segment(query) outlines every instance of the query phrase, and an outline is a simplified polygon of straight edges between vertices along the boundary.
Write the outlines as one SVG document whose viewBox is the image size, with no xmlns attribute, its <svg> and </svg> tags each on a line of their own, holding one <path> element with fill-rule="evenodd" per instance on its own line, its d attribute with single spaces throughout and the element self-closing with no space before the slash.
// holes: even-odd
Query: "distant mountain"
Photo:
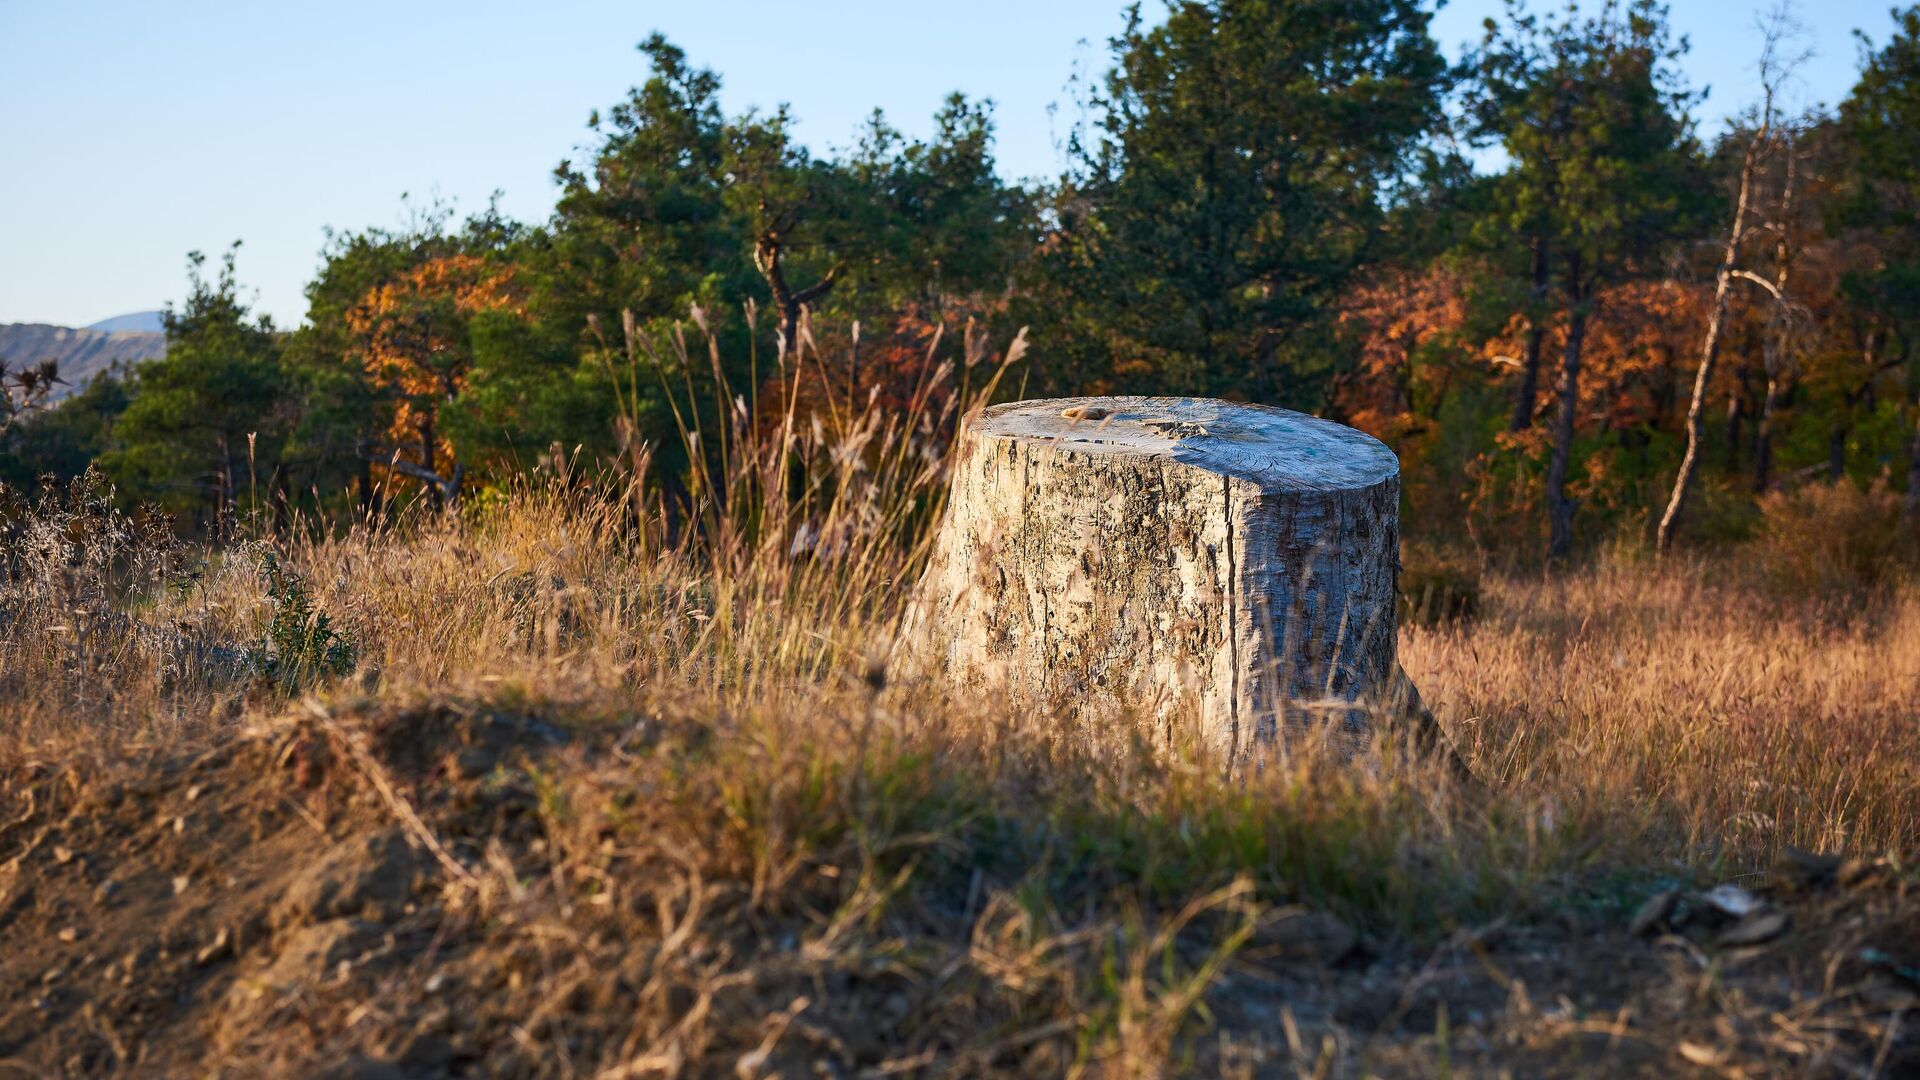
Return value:
<svg viewBox="0 0 1920 1080">
<path fill-rule="evenodd" d="M 122 315 L 100 321 L 90 325 L 84 329 L 110 333 L 123 332 L 160 333 L 164 331 L 163 312 L 155 310 Z"/>
<path fill-rule="evenodd" d="M 159 332 L 131 331 L 109 332 L 91 328 L 80 329 L 41 324 L 0 324 L 0 359 L 10 368 L 36 364 L 48 359 L 56 360 L 59 377 L 66 383 L 55 387 L 55 399 L 71 394 L 116 363 L 131 364 L 147 358 L 163 356 L 166 350 L 166 336 Z M 122 316 L 126 319 L 144 318 L 147 313 L 137 316 Z"/>
</svg>

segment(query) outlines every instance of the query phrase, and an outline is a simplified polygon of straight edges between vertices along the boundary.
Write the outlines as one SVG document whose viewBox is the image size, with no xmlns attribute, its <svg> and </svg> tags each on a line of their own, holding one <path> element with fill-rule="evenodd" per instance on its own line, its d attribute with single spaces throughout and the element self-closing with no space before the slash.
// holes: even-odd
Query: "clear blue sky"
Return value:
<svg viewBox="0 0 1920 1080">
<path fill-rule="evenodd" d="M 588 111 L 616 102 L 644 71 L 633 44 L 657 28 L 722 75 L 729 110 L 791 102 L 808 143 L 823 149 L 843 144 L 875 105 L 908 133 L 924 134 L 941 99 L 955 89 L 997 101 L 1002 172 L 1017 178 L 1058 172 L 1057 136 L 1067 119 L 1048 116 L 1076 67 L 1099 70 L 1104 40 L 1119 27 L 1121 0 L 846 0 L 804 5 L 763 0 L 629 0 L 625 3 L 360 2 L 0 0 L 0 322 L 84 323 L 177 300 L 184 292 L 184 254 L 241 239 L 240 278 L 283 326 L 299 321 L 325 226 L 348 229 L 399 221 L 401 193 L 444 197 L 471 211 L 497 188 L 510 215 L 539 220 L 552 208 L 551 168 L 582 143 Z M 1713 91 L 1700 113 L 1708 130 L 1752 99 L 1755 4 L 1728 0 L 1672 0 L 1674 26 L 1692 38 L 1689 77 Z M 1801 5 L 1818 56 L 1804 69 L 1803 102 L 1837 101 L 1851 84 L 1857 59 L 1853 28 L 1885 36 L 1888 0 L 1829 0 Z M 1452 56 L 1499 0 L 1455 0 L 1438 17 L 1436 35 Z"/>
</svg>

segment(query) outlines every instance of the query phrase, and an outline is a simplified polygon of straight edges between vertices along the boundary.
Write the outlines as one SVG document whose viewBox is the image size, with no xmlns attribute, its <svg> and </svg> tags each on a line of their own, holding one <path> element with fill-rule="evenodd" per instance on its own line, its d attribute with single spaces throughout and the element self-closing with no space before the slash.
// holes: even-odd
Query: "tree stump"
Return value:
<svg viewBox="0 0 1920 1080">
<path fill-rule="evenodd" d="M 997 684 L 1056 706 L 1100 701 L 1198 719 L 1201 736 L 1231 763 L 1286 733 L 1317 731 L 1346 754 L 1368 737 L 1370 704 L 1407 693 L 1395 659 L 1399 473 L 1397 459 L 1381 442 L 1351 428 L 1282 409 L 1190 398 L 1106 397 L 1028 401 L 996 406 L 973 418 L 961 438 L 948 511 L 909 628 L 950 676 L 964 683 Z"/>
</svg>

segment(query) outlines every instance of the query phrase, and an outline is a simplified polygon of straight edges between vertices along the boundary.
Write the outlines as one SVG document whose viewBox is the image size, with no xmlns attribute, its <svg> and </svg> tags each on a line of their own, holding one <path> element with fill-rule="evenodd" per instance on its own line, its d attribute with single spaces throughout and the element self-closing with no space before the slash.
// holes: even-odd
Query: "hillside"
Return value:
<svg viewBox="0 0 1920 1080">
<path fill-rule="evenodd" d="M 164 329 L 164 312 L 157 310 L 151 310 L 126 314 L 102 320 L 88 325 L 85 329 L 110 333 L 130 332 L 153 333 L 161 333 Z"/>
<path fill-rule="evenodd" d="M 67 384 L 56 388 L 55 398 L 65 396 L 117 363 L 130 363 L 165 354 L 166 336 L 158 332 L 81 329 L 34 323 L 18 324 L 0 324 L 0 360 L 11 366 L 37 363 L 50 358 L 57 361 L 60 375 Z"/>
</svg>

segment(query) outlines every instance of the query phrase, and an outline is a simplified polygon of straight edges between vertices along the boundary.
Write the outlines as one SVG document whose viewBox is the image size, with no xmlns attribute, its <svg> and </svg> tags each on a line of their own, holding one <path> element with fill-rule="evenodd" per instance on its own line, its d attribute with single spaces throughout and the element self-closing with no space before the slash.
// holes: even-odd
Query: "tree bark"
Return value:
<svg viewBox="0 0 1920 1080">
<path fill-rule="evenodd" d="M 1193 718 L 1203 741 L 1233 766 L 1261 747 L 1285 746 L 1281 732 L 1325 737 L 1341 754 L 1354 753 L 1370 732 L 1368 703 L 1410 699 L 1395 659 L 1399 469 L 1391 450 L 1354 429 L 1284 410 L 1201 399 L 1120 397 L 1028 401 L 995 407 L 972 419 L 962 438 L 947 516 L 908 623 L 908 635 L 937 666 L 962 684 L 990 686 L 1049 706 L 1151 708 L 1160 718 Z"/>
</svg>

